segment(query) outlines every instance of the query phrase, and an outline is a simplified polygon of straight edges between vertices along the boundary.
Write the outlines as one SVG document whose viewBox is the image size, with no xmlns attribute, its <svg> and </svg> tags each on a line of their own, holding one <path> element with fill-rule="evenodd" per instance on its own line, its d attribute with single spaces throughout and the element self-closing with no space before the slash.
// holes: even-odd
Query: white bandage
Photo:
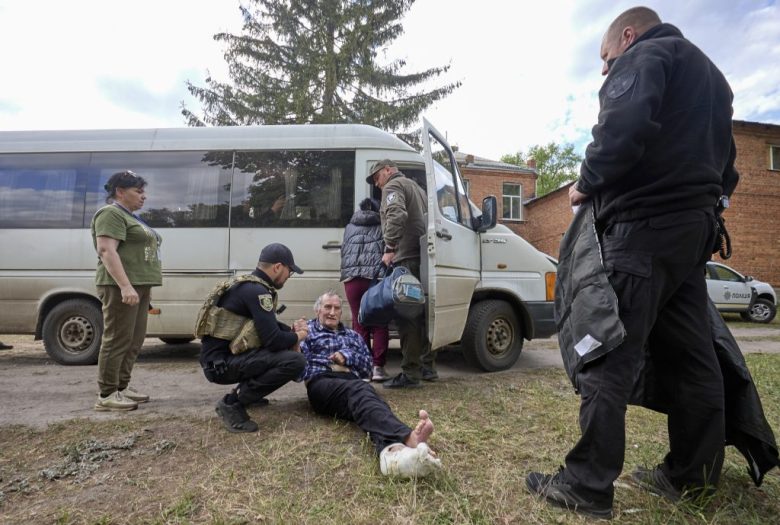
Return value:
<svg viewBox="0 0 780 525">
<path fill-rule="evenodd" d="M 441 468 L 441 460 L 431 455 L 430 451 L 426 443 L 419 443 L 416 448 L 410 448 L 401 443 L 395 443 L 384 448 L 380 454 L 380 469 L 383 475 L 395 477 L 410 478 L 424 477 Z"/>
</svg>

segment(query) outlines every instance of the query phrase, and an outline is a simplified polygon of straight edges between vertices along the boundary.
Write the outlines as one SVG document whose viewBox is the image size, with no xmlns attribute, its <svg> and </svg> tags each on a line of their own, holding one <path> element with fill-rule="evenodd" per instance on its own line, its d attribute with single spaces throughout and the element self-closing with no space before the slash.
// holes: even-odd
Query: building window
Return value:
<svg viewBox="0 0 780 525">
<path fill-rule="evenodd" d="M 470 181 L 467 179 L 463 179 L 464 188 L 465 190 L 465 194 L 468 196 L 470 196 Z"/>
<path fill-rule="evenodd" d="M 503 183 L 503 194 L 502 198 L 503 208 L 503 213 L 502 218 L 505 220 L 522 220 L 522 209 L 521 205 L 522 197 L 522 185 L 517 183 Z"/>
<path fill-rule="evenodd" d="M 770 145 L 770 170 L 780 171 L 780 146 L 776 145 Z"/>
</svg>

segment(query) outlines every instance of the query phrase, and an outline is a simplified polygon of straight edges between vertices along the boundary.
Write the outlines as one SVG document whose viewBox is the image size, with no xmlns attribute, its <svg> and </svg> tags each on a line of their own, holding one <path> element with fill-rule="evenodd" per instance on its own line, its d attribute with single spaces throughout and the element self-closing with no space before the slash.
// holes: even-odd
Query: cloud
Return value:
<svg viewBox="0 0 780 525">
<path fill-rule="evenodd" d="M 183 126 L 179 108 L 182 99 L 196 113 L 201 105 L 186 92 L 185 79 L 202 86 L 208 70 L 217 81 L 229 81 L 222 46 L 211 38 L 218 32 L 240 33 L 239 1 L 208 2 L 140 0 L 124 4 L 95 0 L 0 2 L 0 49 L 13 49 L 14 53 L 0 53 L 0 67 L 4 80 L 0 110 L 0 129 L 38 129 Z M 461 80 L 463 85 L 424 114 L 462 150 L 490 158 L 552 141 L 574 143 L 580 152 L 588 142 L 598 111 L 597 93 L 602 83 L 599 47 L 604 30 L 620 12 L 637 4 L 636 0 L 548 0 L 544 2 L 507 2 L 503 0 L 482 0 L 478 3 L 453 4 L 444 0 L 416 1 L 403 20 L 404 34 L 379 55 L 387 59 L 406 58 L 409 72 L 451 63 L 451 70 L 428 87 Z M 734 118 L 779 123 L 780 61 L 780 7 L 771 0 L 647 0 L 646 4 L 676 26 L 724 72 L 734 90 Z"/>
<path fill-rule="evenodd" d="M 96 83 L 99 93 L 110 103 L 114 105 L 119 109 L 157 118 L 166 121 L 174 121 L 178 118 L 180 125 L 184 125 L 184 120 L 180 113 L 180 103 L 185 100 L 192 106 L 193 100 L 184 87 L 185 81 L 191 78 L 196 78 L 200 75 L 194 71 L 187 71 L 182 73 L 164 90 L 153 90 L 146 83 L 139 79 L 103 76 L 98 78 Z"/>
<path fill-rule="evenodd" d="M 21 109 L 18 104 L 14 103 L 13 101 L 0 99 L 0 113 L 13 114 L 18 113 Z"/>
</svg>

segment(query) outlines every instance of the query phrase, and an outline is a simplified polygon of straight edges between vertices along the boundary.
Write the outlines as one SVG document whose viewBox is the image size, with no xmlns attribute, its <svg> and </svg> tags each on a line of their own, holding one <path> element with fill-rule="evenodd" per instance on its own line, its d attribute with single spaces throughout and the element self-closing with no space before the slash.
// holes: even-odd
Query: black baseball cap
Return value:
<svg viewBox="0 0 780 525">
<path fill-rule="evenodd" d="M 273 243 L 264 247 L 261 252 L 259 259 L 259 262 L 269 263 L 270 264 L 281 263 L 288 267 L 293 273 L 304 274 L 303 270 L 294 263 L 293 255 L 290 249 L 286 246 L 280 243 Z"/>
<path fill-rule="evenodd" d="M 373 184 L 373 177 L 375 173 L 382 169 L 386 167 L 397 167 L 396 163 L 389 159 L 383 159 L 373 164 L 369 170 L 369 174 L 366 178 L 366 182 L 369 184 Z"/>
</svg>

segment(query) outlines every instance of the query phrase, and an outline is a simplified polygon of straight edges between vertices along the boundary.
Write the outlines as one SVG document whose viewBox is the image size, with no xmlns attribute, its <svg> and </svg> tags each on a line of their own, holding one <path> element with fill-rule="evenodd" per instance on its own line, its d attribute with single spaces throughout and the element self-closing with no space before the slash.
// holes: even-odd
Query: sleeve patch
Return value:
<svg viewBox="0 0 780 525">
<path fill-rule="evenodd" d="M 606 92 L 608 98 L 613 99 L 619 98 L 631 89 L 635 83 L 637 75 L 637 73 L 632 71 L 633 72 L 628 72 L 622 73 L 611 79 L 607 87 Z"/>
<path fill-rule="evenodd" d="M 268 312 L 271 312 L 273 308 L 273 299 L 271 294 L 262 294 L 258 296 L 259 304 L 262 309 Z"/>
<path fill-rule="evenodd" d="M 386 198 L 386 202 L 388 205 L 394 201 L 396 197 L 396 193 L 394 192 L 392 192 L 388 194 Z"/>
</svg>

